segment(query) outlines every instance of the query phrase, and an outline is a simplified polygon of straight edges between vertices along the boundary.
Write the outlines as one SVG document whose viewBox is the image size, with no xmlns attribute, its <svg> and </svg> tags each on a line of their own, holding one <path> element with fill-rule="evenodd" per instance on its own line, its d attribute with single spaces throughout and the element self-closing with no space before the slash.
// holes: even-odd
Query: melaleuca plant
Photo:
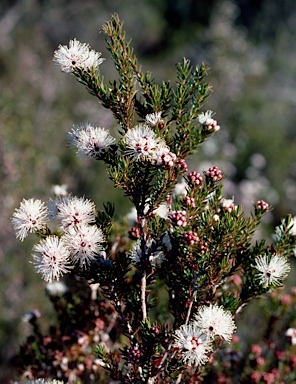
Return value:
<svg viewBox="0 0 296 384">
<path fill-rule="evenodd" d="M 212 111 L 204 110 L 204 103 L 211 90 L 207 77 L 207 67 L 203 64 L 193 68 L 189 60 L 184 58 L 176 67 L 176 84 L 167 81 L 157 84 L 150 72 L 143 73 L 122 29 L 122 24 L 116 14 L 103 26 L 112 60 L 118 73 L 118 79 L 107 83 L 99 71 L 105 64 L 99 53 L 76 40 L 71 40 L 69 46 L 60 46 L 54 54 L 54 61 L 86 87 L 87 91 L 98 99 L 104 108 L 110 109 L 118 125 L 118 137 L 113 137 L 108 130 L 90 123 L 83 123 L 74 127 L 70 133 L 70 142 L 79 155 L 85 155 L 105 163 L 107 172 L 115 187 L 121 189 L 134 206 L 132 224 L 118 225 L 114 218 L 114 207 L 108 202 L 101 211 L 88 198 L 62 194 L 47 205 L 39 200 L 24 200 L 14 214 L 12 220 L 18 239 L 23 240 L 29 232 L 35 232 L 41 239 L 33 248 L 33 263 L 36 271 L 49 283 L 70 277 L 81 283 L 96 284 L 101 299 L 116 317 L 117 341 L 106 347 L 103 337 L 97 341 L 97 351 L 90 351 L 95 357 L 91 366 L 105 371 L 111 379 L 124 383 L 146 383 L 199 382 L 207 373 L 207 362 L 230 341 L 236 328 L 235 315 L 252 299 L 281 286 L 290 269 L 288 259 L 293 252 L 294 235 L 290 216 L 278 228 L 273 245 L 264 240 L 253 242 L 253 236 L 264 214 L 272 208 L 262 200 L 255 203 L 253 212 L 248 218 L 240 206 L 223 195 L 223 173 L 216 165 L 206 170 L 188 171 L 186 160 L 203 142 L 220 129 Z M 59 378 L 69 380 L 69 370 L 60 369 Z M 86 363 L 81 355 L 77 366 Z M 55 224 L 48 225 L 49 220 L 55 220 Z M 72 373 L 77 368 L 73 362 Z"/>
</svg>

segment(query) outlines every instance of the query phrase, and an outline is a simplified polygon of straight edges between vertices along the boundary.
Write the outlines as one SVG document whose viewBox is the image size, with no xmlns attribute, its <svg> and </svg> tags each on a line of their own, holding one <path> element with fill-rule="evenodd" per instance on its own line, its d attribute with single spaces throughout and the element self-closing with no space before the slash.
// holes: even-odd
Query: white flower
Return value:
<svg viewBox="0 0 296 384">
<path fill-rule="evenodd" d="M 286 331 L 285 335 L 290 338 L 291 338 L 291 341 L 292 345 L 296 345 L 296 329 L 294 328 L 290 328 Z"/>
<path fill-rule="evenodd" d="M 134 226 L 137 222 L 137 211 L 135 207 L 133 206 L 128 213 L 127 212 L 126 218 L 128 222 L 129 226 Z"/>
<path fill-rule="evenodd" d="M 49 217 L 52 219 L 56 217 L 59 212 L 59 206 L 62 204 L 67 204 L 72 198 L 71 194 L 66 196 L 58 196 L 54 199 L 49 199 L 48 205 L 49 211 Z"/>
<path fill-rule="evenodd" d="M 234 211 L 237 206 L 234 204 L 234 200 L 232 199 L 227 199 L 223 198 L 221 201 L 221 204 L 225 211 L 229 212 L 229 213 L 233 211 Z"/>
<path fill-rule="evenodd" d="M 54 56 L 53 60 L 57 64 L 61 66 L 62 71 L 67 73 L 75 71 L 77 69 L 89 70 L 90 69 L 95 69 L 105 60 L 101 58 L 101 53 L 90 50 L 90 46 L 85 43 L 81 43 L 75 39 L 69 41 L 69 48 L 64 45 L 59 45 L 59 49 L 54 52 Z"/>
<path fill-rule="evenodd" d="M 177 183 L 175 186 L 173 193 L 174 196 L 181 197 L 185 197 L 187 194 L 187 190 L 188 186 L 184 178 L 182 178 L 181 182 Z"/>
<path fill-rule="evenodd" d="M 213 214 L 213 220 L 216 222 L 218 222 L 220 219 L 219 215 L 215 214 L 214 216 Z"/>
<path fill-rule="evenodd" d="M 16 232 L 16 237 L 23 241 L 27 236 L 29 232 L 35 232 L 45 227 L 48 219 L 48 210 L 44 204 L 41 200 L 28 199 L 30 200 L 23 199 L 20 205 L 20 208 L 16 209 L 13 215 L 12 219 L 12 223 L 13 227 Z"/>
<path fill-rule="evenodd" d="M 212 118 L 213 114 L 214 113 L 210 110 L 207 111 L 202 113 L 198 115 L 198 120 L 200 124 L 207 124 L 207 121 Z"/>
<path fill-rule="evenodd" d="M 79 126 L 75 126 L 70 133 L 71 144 L 77 148 L 77 154 L 85 156 L 86 155 L 92 157 L 97 158 L 111 145 L 115 144 L 116 140 L 110 135 L 109 131 L 99 127 L 95 127 L 89 123 L 85 123 Z"/>
<path fill-rule="evenodd" d="M 190 365 L 199 365 L 204 364 L 209 360 L 208 354 L 212 349 L 210 340 L 205 333 L 202 333 L 195 323 L 190 323 L 187 325 L 182 325 L 175 333 L 175 338 L 174 347 L 181 349 L 183 357 L 184 362 Z"/>
<path fill-rule="evenodd" d="M 153 213 L 161 218 L 166 219 L 168 219 L 169 215 L 169 208 L 167 203 L 161 203 L 153 212 Z"/>
<path fill-rule="evenodd" d="M 163 251 L 159 250 L 153 248 L 154 243 L 150 241 L 149 240 L 146 244 L 146 249 L 145 258 L 148 254 L 148 259 L 151 265 L 151 266 L 155 267 L 158 266 L 164 261 L 165 257 Z M 129 258 L 130 258 L 132 263 L 135 264 L 139 264 L 142 258 L 142 253 L 141 242 L 140 240 L 135 243 L 135 244 L 133 248 L 128 254 Z"/>
<path fill-rule="evenodd" d="M 155 112 L 157 113 L 153 113 L 146 115 L 145 119 L 147 124 L 151 125 L 153 127 L 157 125 L 161 120 L 161 116 L 162 112 Z"/>
<path fill-rule="evenodd" d="M 221 128 L 220 127 L 217 123 L 217 121 L 212 118 L 213 114 L 213 112 L 209 110 L 204 113 L 199 114 L 198 119 L 199 123 L 207 126 L 207 129 L 210 131 L 217 131 Z"/>
<path fill-rule="evenodd" d="M 144 124 L 140 124 L 129 130 L 128 130 L 123 139 L 126 146 L 125 153 L 132 158 L 137 161 L 149 161 L 153 163 L 157 160 L 157 152 L 161 146 L 161 148 L 167 147 L 164 140 L 158 137 L 155 132 L 153 132 L 151 128 Z"/>
<path fill-rule="evenodd" d="M 220 308 L 217 304 L 213 305 L 211 304 L 208 306 L 203 306 L 199 308 L 194 318 L 194 323 L 199 327 L 202 332 L 206 334 L 212 339 L 213 339 L 217 336 L 222 338 L 228 342 L 230 342 L 232 338 L 233 333 L 236 328 L 232 315 L 229 311 L 226 311 L 221 305 Z"/>
<path fill-rule="evenodd" d="M 278 255 L 274 255 L 270 258 L 266 255 L 256 257 L 255 262 L 257 264 L 253 266 L 259 271 L 258 276 L 259 279 L 264 288 L 266 288 L 270 285 L 279 286 L 282 284 L 282 280 L 287 276 L 290 270 L 290 266 L 288 262 L 285 257 Z"/>
<path fill-rule="evenodd" d="M 63 185 L 54 185 L 52 188 L 52 192 L 58 197 L 66 197 L 68 194 L 67 189 L 67 185 L 65 184 L 61 184 Z"/>
<path fill-rule="evenodd" d="M 90 224 L 95 222 L 95 207 L 94 203 L 87 199 L 83 198 L 73 197 L 69 197 L 69 198 L 57 200 L 56 205 L 56 216 L 61 222 L 61 226 L 64 231 L 68 230 L 72 227 L 77 227 L 83 224 Z"/>
<path fill-rule="evenodd" d="M 88 56 L 85 61 L 83 67 L 83 69 L 87 70 L 88 69 L 96 69 L 102 64 L 105 59 L 103 58 L 101 58 L 101 53 L 94 50 L 90 50 L 88 53 Z"/>
<path fill-rule="evenodd" d="M 55 281 L 51 283 L 49 283 L 46 285 L 46 289 L 49 295 L 54 297 L 55 296 L 62 295 L 67 292 L 68 288 L 67 287 L 63 282 L 59 281 Z"/>
<path fill-rule="evenodd" d="M 292 236 L 296 236 L 296 216 L 292 218 L 290 224 L 289 234 Z"/>
<path fill-rule="evenodd" d="M 54 281 L 59 279 L 62 275 L 69 272 L 73 268 L 69 263 L 69 252 L 65 245 L 63 244 L 57 236 L 48 236 L 33 247 L 33 251 L 36 252 L 33 256 L 33 263 L 35 267 L 36 272 L 41 274 L 44 280 L 50 283 Z"/>
<path fill-rule="evenodd" d="M 92 260 L 96 259 L 98 254 L 103 250 L 102 245 L 104 238 L 102 231 L 98 227 L 83 224 L 77 228 L 72 228 L 62 236 L 62 240 L 68 249 L 71 255 L 71 259 L 73 259 L 74 263 L 79 263 L 81 268 L 87 265 L 89 265 Z"/>
</svg>

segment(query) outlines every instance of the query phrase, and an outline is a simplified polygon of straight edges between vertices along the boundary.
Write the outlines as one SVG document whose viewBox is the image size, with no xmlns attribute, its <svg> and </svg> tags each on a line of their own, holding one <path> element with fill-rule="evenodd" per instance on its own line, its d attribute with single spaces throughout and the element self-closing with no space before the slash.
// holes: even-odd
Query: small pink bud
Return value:
<svg viewBox="0 0 296 384">
<path fill-rule="evenodd" d="M 170 216 L 171 219 L 173 224 L 177 226 L 180 226 L 185 227 L 187 225 L 186 216 L 186 211 L 173 211 Z"/>
<path fill-rule="evenodd" d="M 201 189 L 203 181 L 203 179 L 200 173 L 196 172 L 197 171 L 193 171 L 189 173 L 187 175 L 189 183 L 195 185 L 199 185 Z"/>
<path fill-rule="evenodd" d="M 256 202 L 256 208 L 261 211 L 265 211 L 269 208 L 269 204 L 262 200 L 260 200 Z"/>
<path fill-rule="evenodd" d="M 206 176 L 213 181 L 218 181 L 222 179 L 223 177 L 222 171 L 216 166 L 213 167 L 208 169 L 206 173 Z"/>
</svg>

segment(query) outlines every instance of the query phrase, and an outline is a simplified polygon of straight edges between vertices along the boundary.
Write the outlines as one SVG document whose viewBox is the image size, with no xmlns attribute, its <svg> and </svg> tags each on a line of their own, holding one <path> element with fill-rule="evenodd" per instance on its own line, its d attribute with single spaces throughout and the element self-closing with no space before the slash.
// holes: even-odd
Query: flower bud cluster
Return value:
<svg viewBox="0 0 296 384">
<path fill-rule="evenodd" d="M 132 227 L 129 232 L 129 237 L 134 240 L 140 239 L 140 228 L 138 227 Z"/>
<path fill-rule="evenodd" d="M 223 177 L 222 171 L 216 166 L 209 168 L 206 172 L 206 176 L 213 181 L 218 181 L 222 179 Z"/>
<path fill-rule="evenodd" d="M 178 167 L 182 172 L 186 172 L 188 171 L 188 167 L 186 162 L 185 159 L 181 159 L 183 158 L 179 159 L 176 162 L 176 164 Z"/>
<path fill-rule="evenodd" d="M 198 243 L 199 239 L 199 238 L 196 232 L 190 231 L 186 232 L 185 232 L 183 236 L 186 242 L 190 245 L 192 245 Z"/>
<path fill-rule="evenodd" d="M 171 212 L 170 216 L 171 220 L 174 225 L 184 227 L 187 225 L 186 216 L 186 211 L 182 210 L 184 211 L 175 211 Z"/>
<path fill-rule="evenodd" d="M 190 183 L 194 185 L 199 185 L 200 189 L 201 188 L 203 183 L 203 179 L 201 174 L 195 171 L 191 171 L 193 172 L 188 173 L 187 177 L 189 182 Z"/>
<path fill-rule="evenodd" d="M 135 347 L 131 349 L 130 350 L 128 354 L 128 358 L 129 362 L 134 363 L 132 364 L 137 364 L 139 363 L 142 356 L 143 356 L 143 352 L 140 350 L 138 346 Z"/>
<path fill-rule="evenodd" d="M 198 248 L 198 252 L 203 255 L 204 254 L 206 254 L 209 250 L 208 243 L 205 241 L 200 240 L 200 241 L 197 242 Z"/>
<path fill-rule="evenodd" d="M 265 211 L 269 208 L 269 204 L 267 203 L 263 200 L 260 200 L 256 202 L 256 208 L 261 211 Z"/>
<path fill-rule="evenodd" d="M 156 165 L 164 165 L 169 167 L 173 167 L 175 163 L 177 157 L 174 153 L 170 152 L 168 148 L 166 147 L 162 149 L 158 155 L 156 163 L 158 164 Z"/>
<path fill-rule="evenodd" d="M 184 199 L 184 201 L 186 205 L 191 207 L 195 207 L 195 201 L 193 197 L 185 196 Z"/>
</svg>

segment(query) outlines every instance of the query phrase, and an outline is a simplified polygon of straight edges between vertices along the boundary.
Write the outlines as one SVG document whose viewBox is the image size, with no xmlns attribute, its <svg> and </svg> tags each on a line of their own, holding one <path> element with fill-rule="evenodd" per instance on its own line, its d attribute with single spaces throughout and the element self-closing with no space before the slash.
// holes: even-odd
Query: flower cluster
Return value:
<svg viewBox="0 0 296 384">
<path fill-rule="evenodd" d="M 258 271 L 258 279 L 265 289 L 266 288 L 271 285 L 276 286 L 281 286 L 282 282 L 287 276 L 291 268 L 287 260 L 284 256 L 276 255 L 272 255 L 270 258 L 267 254 L 262 256 L 258 256 L 255 260 L 255 267 Z"/>
<path fill-rule="evenodd" d="M 190 231 L 189 232 L 185 232 L 183 236 L 184 236 L 184 238 L 188 244 L 192 245 L 198 242 L 199 240 L 199 238 L 196 232 Z"/>
<path fill-rule="evenodd" d="M 186 227 L 187 223 L 186 215 L 186 211 L 173 211 L 172 213 L 171 211 L 170 217 L 172 221 L 173 224 L 177 226 Z"/>
<path fill-rule="evenodd" d="M 105 128 L 96 127 L 89 123 L 85 123 L 78 126 L 75 126 L 70 133 L 70 141 L 73 146 L 77 148 L 77 154 L 85 156 L 86 155 L 98 159 L 111 145 L 115 144 L 116 141 Z"/>
<path fill-rule="evenodd" d="M 197 185 L 201 187 L 203 182 L 203 178 L 202 178 L 201 174 L 195 171 L 191 171 L 193 172 L 188 173 L 187 177 L 190 183 L 194 184 L 192 185 Z"/>
<path fill-rule="evenodd" d="M 125 147 L 125 154 L 129 156 L 136 161 L 149 162 L 153 164 L 162 165 L 173 166 L 176 160 L 176 155 L 170 151 L 169 147 L 168 147 L 163 139 L 157 136 L 157 135 L 148 125 L 144 124 L 140 124 L 128 130 L 126 134 L 124 135 L 123 140 Z"/>
<path fill-rule="evenodd" d="M 87 71 L 90 70 L 97 69 L 104 59 L 101 57 L 101 53 L 91 50 L 89 44 L 81 43 L 75 39 L 69 41 L 69 47 L 62 45 L 59 46 L 59 49 L 54 52 L 54 62 L 58 65 L 60 65 L 63 72 L 73 72 L 79 69 Z"/>
<path fill-rule="evenodd" d="M 16 237 L 23 241 L 27 236 L 29 232 L 34 232 L 41 231 L 45 227 L 48 220 L 48 209 L 41 200 L 28 199 L 30 200 L 23 199 L 20 205 L 20 208 L 14 212 L 12 220 L 12 224 L 16 232 Z"/>
<path fill-rule="evenodd" d="M 209 168 L 206 172 L 206 176 L 213 181 L 218 181 L 222 179 L 223 177 L 222 171 L 216 166 Z"/>
<path fill-rule="evenodd" d="M 263 200 L 260 200 L 256 202 L 256 206 L 258 210 L 265 211 L 269 208 L 269 204 L 267 203 Z"/>
<path fill-rule="evenodd" d="M 213 114 L 213 112 L 209 110 L 204 113 L 201 113 L 198 117 L 199 123 L 205 126 L 206 126 L 207 130 L 210 131 L 217 132 L 219 129 L 220 131 L 220 127 L 217 122 L 217 121 L 212 118 Z"/>
<path fill-rule="evenodd" d="M 293 324 L 295 324 L 295 313 L 294 306 L 296 302 L 296 289 L 294 285 L 289 291 L 274 291 L 258 299 L 258 305 L 256 309 L 256 318 L 250 319 L 249 328 L 254 327 L 253 333 L 255 342 L 245 338 L 243 340 L 236 334 L 233 335 L 231 344 L 225 348 L 221 352 L 211 356 L 211 361 L 208 365 L 208 374 L 204 379 L 206 383 L 209 377 L 215 382 L 220 382 L 220 380 L 225 383 L 236 381 L 242 383 L 294 383 L 296 379 L 296 360 L 295 353 L 296 333 Z M 268 330 L 260 328 L 255 329 L 258 323 L 258 319 L 262 320 L 263 315 L 270 311 L 272 312 L 272 322 L 269 322 Z M 241 346 L 244 341 L 248 342 L 243 352 Z M 244 319 L 244 313 L 241 318 Z"/>
<path fill-rule="evenodd" d="M 160 128 L 163 128 L 164 122 L 161 118 L 161 112 L 157 112 L 155 113 L 147 114 L 145 117 L 146 123 L 151 126 L 154 127 L 158 125 L 160 125 Z"/>
<path fill-rule="evenodd" d="M 95 204 L 89 200 L 82 198 L 68 196 L 51 201 L 49 209 L 39 200 L 23 200 L 20 206 L 15 212 L 11 220 L 18 237 L 22 240 L 31 232 L 39 233 L 42 229 L 46 237 L 33 247 L 33 262 L 36 272 L 41 274 L 43 279 L 49 282 L 56 280 L 73 269 L 74 265 L 78 265 L 83 268 L 97 258 L 102 256 L 104 237 L 102 230 L 94 225 L 96 216 Z M 57 219 L 60 223 L 60 236 L 52 234 L 46 224 L 50 217 Z"/>
<path fill-rule="evenodd" d="M 222 199 L 221 204 L 221 205 L 223 209 L 224 210 L 228 212 L 229 212 L 229 213 L 234 211 L 236 207 L 234 203 L 233 199 Z"/>
<path fill-rule="evenodd" d="M 230 342 L 234 331 L 236 328 L 233 318 L 230 312 L 224 310 L 224 308 L 216 304 L 214 305 L 200 307 L 194 317 L 194 320 L 187 325 L 182 325 L 175 333 L 175 339 L 174 346 L 179 349 L 181 352 L 182 359 L 190 365 L 201 365 L 206 363 L 209 358 L 209 353 L 213 350 L 212 345 L 213 341 L 217 338 Z"/>
</svg>

